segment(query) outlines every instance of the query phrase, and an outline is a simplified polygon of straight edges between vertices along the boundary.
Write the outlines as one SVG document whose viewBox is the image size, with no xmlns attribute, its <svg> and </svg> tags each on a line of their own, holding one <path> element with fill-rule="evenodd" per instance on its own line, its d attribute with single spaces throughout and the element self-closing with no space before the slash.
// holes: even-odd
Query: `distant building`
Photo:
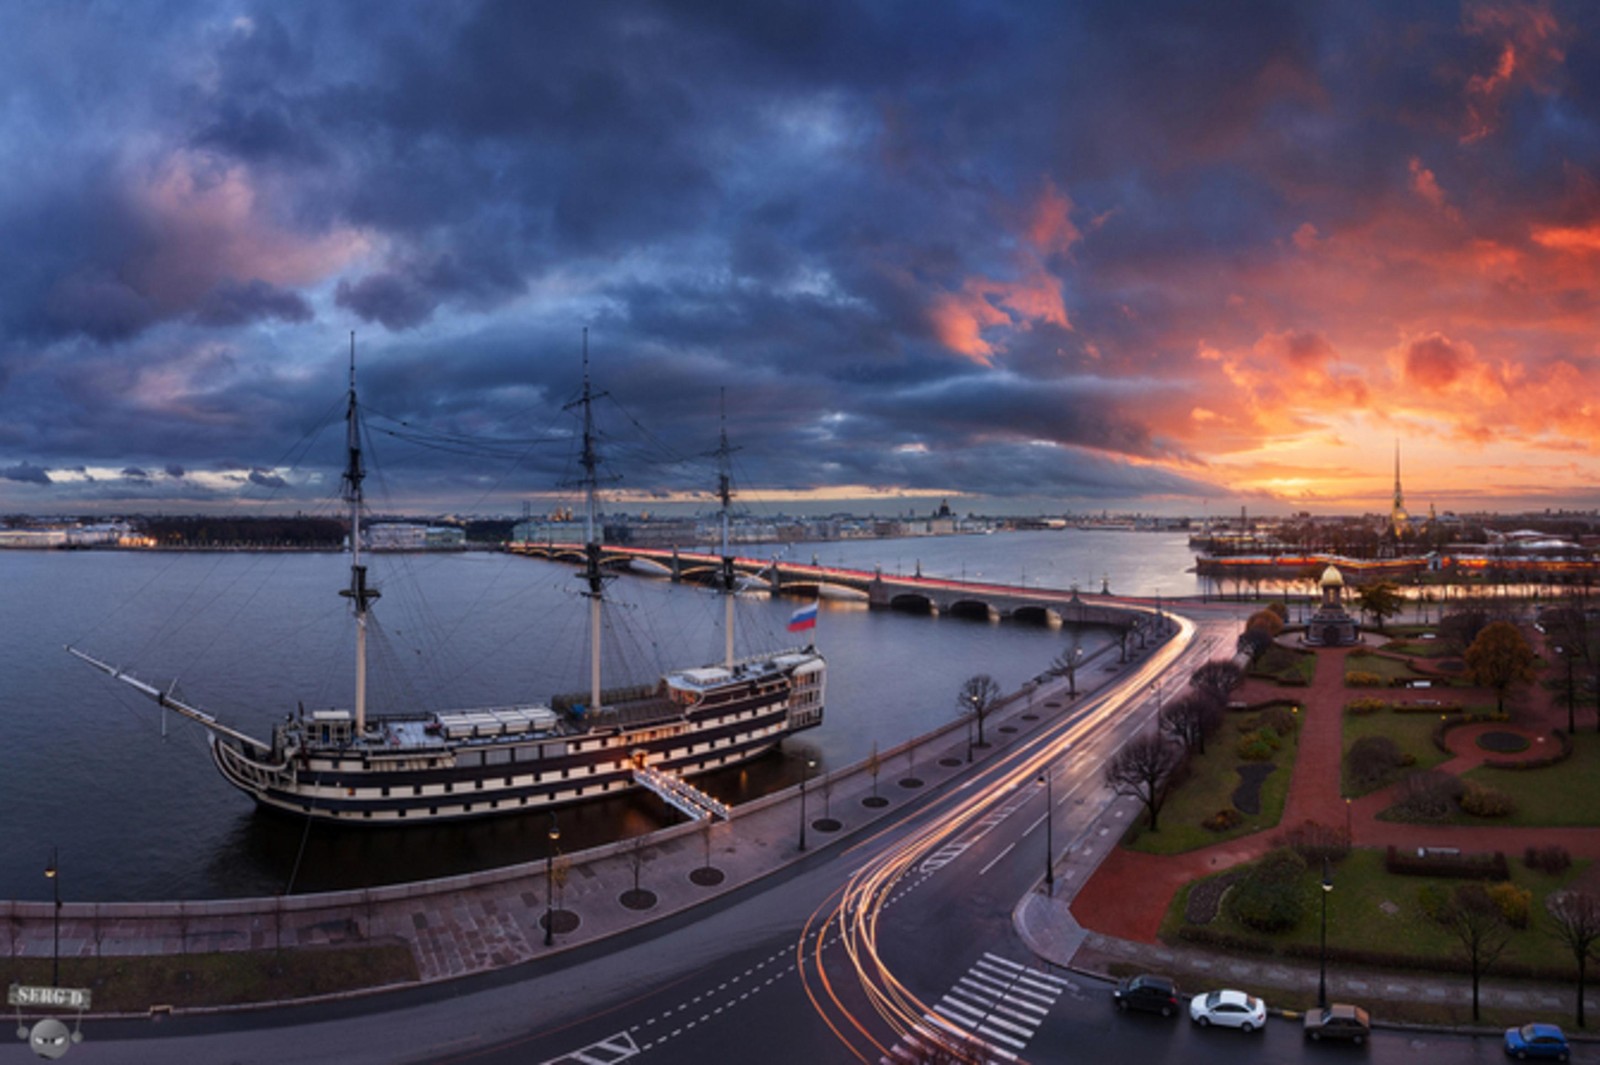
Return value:
<svg viewBox="0 0 1600 1065">
<path fill-rule="evenodd" d="M 418 551 L 422 550 L 459 548 L 465 545 L 465 530 L 454 526 L 432 526 L 415 523 L 387 522 L 367 526 L 364 531 L 365 546 L 372 550 Z"/>
</svg>

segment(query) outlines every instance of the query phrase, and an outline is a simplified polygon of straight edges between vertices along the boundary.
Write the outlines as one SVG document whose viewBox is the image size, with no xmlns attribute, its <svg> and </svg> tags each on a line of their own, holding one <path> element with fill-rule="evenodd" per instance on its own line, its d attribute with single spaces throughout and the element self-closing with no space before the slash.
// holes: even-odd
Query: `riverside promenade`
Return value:
<svg viewBox="0 0 1600 1065">
<path fill-rule="evenodd" d="M 560 858 L 553 885 L 544 859 L 472 874 L 367 889 L 278 897 L 175 902 L 99 903 L 64 901 L 59 915 L 60 956 L 81 958 L 403 944 L 411 951 L 420 982 L 431 983 L 526 963 L 637 929 L 755 885 L 812 853 L 839 844 L 934 792 L 968 767 L 968 722 L 953 706 L 949 722 L 937 730 L 878 755 L 876 775 L 870 760 L 810 778 L 807 783 L 737 806 L 730 822 L 682 824 Z M 1018 742 L 1069 706 L 1066 681 L 1051 681 L 1007 695 L 984 719 L 991 748 L 972 756 L 980 761 Z M 49 902 L 0 901 L 0 917 L 8 931 L 8 957 L 51 958 L 54 947 L 53 905 Z M 1123 668 L 1112 645 L 1106 662 L 1087 659 L 1077 674 L 1080 683 L 1113 679 Z M 554 911 L 553 945 L 546 946 L 545 920 Z M 807 850 L 799 849 L 803 807 Z"/>
</svg>

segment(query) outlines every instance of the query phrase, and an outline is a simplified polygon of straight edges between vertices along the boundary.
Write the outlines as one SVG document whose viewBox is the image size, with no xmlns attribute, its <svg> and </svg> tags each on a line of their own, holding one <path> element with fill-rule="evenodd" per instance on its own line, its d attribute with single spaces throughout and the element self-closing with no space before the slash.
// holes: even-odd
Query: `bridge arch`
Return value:
<svg viewBox="0 0 1600 1065">
<path fill-rule="evenodd" d="M 1012 620 L 1020 624 L 1051 628 L 1060 623 L 1060 617 L 1056 612 L 1046 606 L 1038 604 L 1031 604 L 1017 607 L 1013 610 L 1010 616 Z"/>
<path fill-rule="evenodd" d="M 973 599 L 959 599 L 951 603 L 947 611 L 950 616 L 973 620 L 988 621 L 995 619 L 997 615 L 993 608 L 986 602 Z"/>
<path fill-rule="evenodd" d="M 916 593 L 900 593 L 890 599 L 888 605 L 891 610 L 922 615 L 933 615 L 938 613 L 936 605 L 931 597 Z"/>
</svg>

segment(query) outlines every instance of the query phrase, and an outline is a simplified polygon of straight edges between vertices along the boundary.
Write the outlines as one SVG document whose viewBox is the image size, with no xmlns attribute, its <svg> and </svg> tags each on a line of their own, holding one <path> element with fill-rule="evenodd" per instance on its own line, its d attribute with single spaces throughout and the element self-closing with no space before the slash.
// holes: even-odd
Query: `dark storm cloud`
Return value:
<svg viewBox="0 0 1600 1065">
<path fill-rule="evenodd" d="M 264 470 L 252 470 L 248 475 L 249 483 L 256 486 L 277 489 L 286 488 L 287 482 L 280 476 Z"/>
<path fill-rule="evenodd" d="M 169 464 L 163 468 L 167 476 L 176 479 L 180 479 L 186 476 L 186 471 L 183 466 L 175 464 Z"/>
<path fill-rule="evenodd" d="M 313 312 L 308 302 L 298 293 L 285 290 L 258 279 L 240 282 L 229 279 L 220 282 L 204 297 L 193 313 L 197 322 L 209 326 L 237 326 L 260 320 L 276 319 L 287 322 L 304 322 L 313 319 Z"/>
<path fill-rule="evenodd" d="M 43 485 L 48 485 L 53 482 L 45 469 L 25 463 L 21 463 L 10 467 L 0 467 L 0 479 L 16 482 Z"/>
</svg>

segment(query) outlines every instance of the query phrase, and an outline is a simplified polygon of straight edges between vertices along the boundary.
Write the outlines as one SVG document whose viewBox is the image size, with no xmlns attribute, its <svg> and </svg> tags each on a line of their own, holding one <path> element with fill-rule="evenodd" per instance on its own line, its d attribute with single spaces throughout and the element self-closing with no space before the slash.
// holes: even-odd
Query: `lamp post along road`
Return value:
<svg viewBox="0 0 1600 1065">
<path fill-rule="evenodd" d="M 553 905 L 554 894 L 553 860 L 560 833 L 553 811 L 548 831 L 547 868 L 547 911 L 544 943 L 548 947 L 553 945 L 554 910 Z"/>
<path fill-rule="evenodd" d="M 1318 1007 L 1327 1007 L 1326 974 L 1327 905 L 1327 900 L 1333 888 L 1328 862 L 1325 857 L 1323 863 L 1323 875 L 1321 883 L 1322 897 L 1319 959 L 1319 974 Z"/>
<path fill-rule="evenodd" d="M 806 818 L 805 805 L 806 785 L 809 774 L 809 770 L 815 766 L 815 760 L 807 758 L 803 764 L 800 785 L 800 821 L 798 849 L 802 851 L 806 850 Z"/>
<path fill-rule="evenodd" d="M 53 889 L 53 945 L 52 968 L 52 987 L 59 987 L 59 938 L 61 903 L 57 847 L 52 846 L 50 861 L 45 871 L 45 877 L 51 881 Z"/>
<path fill-rule="evenodd" d="M 1045 813 L 1046 843 L 1045 868 L 1045 881 L 1048 895 L 1053 896 L 1053 828 L 1052 824 L 1053 812 L 1053 782 L 1051 769 L 1048 765 L 1038 781 L 1044 784 L 1046 789 L 1047 805 Z"/>
</svg>

